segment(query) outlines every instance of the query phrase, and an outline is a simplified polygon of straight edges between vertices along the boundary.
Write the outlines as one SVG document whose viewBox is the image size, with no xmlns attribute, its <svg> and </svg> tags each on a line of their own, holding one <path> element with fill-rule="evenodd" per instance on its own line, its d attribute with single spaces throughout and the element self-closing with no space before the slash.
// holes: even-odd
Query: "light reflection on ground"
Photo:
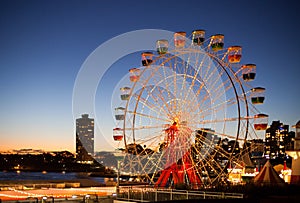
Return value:
<svg viewBox="0 0 300 203">
<path fill-rule="evenodd" d="M 26 199 L 29 197 L 39 198 L 39 199 L 46 196 L 48 197 L 59 198 L 71 198 L 75 196 L 93 195 L 102 196 L 106 196 L 111 195 L 116 192 L 115 187 L 91 187 L 89 188 L 67 188 L 63 189 L 53 188 L 40 189 L 26 190 L 16 190 L 12 188 L 6 191 L 0 191 L 0 198 L 2 201 L 11 200 L 17 200 Z"/>
</svg>

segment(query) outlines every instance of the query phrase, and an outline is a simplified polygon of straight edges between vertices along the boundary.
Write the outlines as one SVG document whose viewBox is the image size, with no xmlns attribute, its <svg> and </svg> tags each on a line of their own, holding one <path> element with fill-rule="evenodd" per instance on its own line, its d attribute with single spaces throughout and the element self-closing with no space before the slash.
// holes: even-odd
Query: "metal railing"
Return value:
<svg viewBox="0 0 300 203">
<path fill-rule="evenodd" d="M 120 187 L 120 191 L 118 195 L 118 199 L 121 200 L 141 202 L 146 202 L 169 201 L 173 200 L 196 199 L 223 199 L 244 198 L 243 194 L 239 193 L 232 193 L 216 192 L 196 191 L 182 190 L 164 189 L 160 189 L 144 187 L 126 187 L 122 186 L 124 187 Z"/>
</svg>

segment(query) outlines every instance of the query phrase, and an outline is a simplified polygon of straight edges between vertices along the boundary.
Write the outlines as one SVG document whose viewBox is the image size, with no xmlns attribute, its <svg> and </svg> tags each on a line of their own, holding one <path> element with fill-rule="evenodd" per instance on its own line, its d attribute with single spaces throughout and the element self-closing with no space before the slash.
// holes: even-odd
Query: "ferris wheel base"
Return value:
<svg viewBox="0 0 300 203">
<path fill-rule="evenodd" d="M 200 178 L 196 171 L 193 168 L 190 159 L 187 154 L 182 159 L 186 161 L 184 163 L 180 165 L 176 163 L 174 163 L 170 166 L 162 171 L 160 176 L 156 183 L 155 182 L 155 187 L 175 187 L 181 185 L 186 185 L 191 189 L 198 189 L 201 185 L 202 183 Z"/>
</svg>

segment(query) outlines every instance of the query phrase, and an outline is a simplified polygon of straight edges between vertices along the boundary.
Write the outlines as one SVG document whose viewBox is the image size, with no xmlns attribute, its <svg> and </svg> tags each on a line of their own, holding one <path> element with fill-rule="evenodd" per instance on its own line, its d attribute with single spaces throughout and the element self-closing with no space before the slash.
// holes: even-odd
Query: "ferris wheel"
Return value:
<svg viewBox="0 0 300 203">
<path fill-rule="evenodd" d="M 192 188 L 214 185 L 227 178 L 227 168 L 245 164 L 242 159 L 246 153 L 246 148 L 242 146 L 250 139 L 257 138 L 257 131 L 266 129 L 268 124 L 268 115 L 260 113 L 256 106 L 263 103 L 265 98 L 264 93 L 266 88 L 260 87 L 255 87 L 251 85 L 256 76 L 256 64 L 241 64 L 242 52 L 242 46 L 224 47 L 224 35 L 220 34 L 210 36 L 206 39 L 204 30 L 195 30 L 188 39 L 185 32 L 175 32 L 173 39 L 160 39 L 156 41 L 156 53 L 148 51 L 141 53 L 141 66 L 129 69 L 129 73 L 118 86 L 120 103 L 115 108 L 116 126 L 113 130 L 113 137 L 125 154 L 122 167 L 122 172 L 141 179 L 159 187 L 171 187 L 182 183 Z"/>
</svg>

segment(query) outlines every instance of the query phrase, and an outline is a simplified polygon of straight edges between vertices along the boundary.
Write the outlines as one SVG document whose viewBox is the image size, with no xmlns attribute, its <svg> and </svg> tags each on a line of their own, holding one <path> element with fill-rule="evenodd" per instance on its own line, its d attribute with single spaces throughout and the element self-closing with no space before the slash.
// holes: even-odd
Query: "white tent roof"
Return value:
<svg viewBox="0 0 300 203">
<path fill-rule="evenodd" d="M 277 185 L 284 185 L 285 183 L 283 179 L 279 176 L 269 161 L 268 160 L 260 172 L 253 180 L 255 184 L 260 184 Z"/>
</svg>

